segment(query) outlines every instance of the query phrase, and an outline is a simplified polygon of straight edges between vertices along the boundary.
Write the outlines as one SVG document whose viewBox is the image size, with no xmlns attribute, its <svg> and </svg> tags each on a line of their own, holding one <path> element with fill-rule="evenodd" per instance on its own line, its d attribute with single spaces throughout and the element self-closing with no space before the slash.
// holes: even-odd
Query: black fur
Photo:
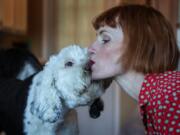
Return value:
<svg viewBox="0 0 180 135">
<path fill-rule="evenodd" d="M 31 84 L 32 78 L 33 76 L 29 77 L 29 76 L 24 80 L 20 80 L 16 79 L 17 76 L 22 70 L 25 65 L 25 62 L 29 62 L 38 73 L 42 68 L 42 66 L 35 56 L 29 51 L 24 49 L 16 48 L 12 48 L 10 49 L 4 50 L 0 50 L 0 132 L 5 131 L 7 135 L 23 135 L 22 130 L 23 132 L 23 116 L 25 107 L 27 100 L 27 96 L 30 84 Z"/>
<path fill-rule="evenodd" d="M 95 119 L 99 117 L 101 113 L 104 109 L 104 105 L 102 100 L 100 99 L 102 98 L 97 98 L 92 104 L 89 109 L 89 113 L 92 119 L 93 118 Z"/>
<path fill-rule="evenodd" d="M 25 106 L 26 106 L 27 98 L 29 87 L 31 83 L 32 79 L 32 77 L 29 77 L 29 78 L 23 81 L 12 78 L 7 79 L 1 78 L 0 79 L 0 106 L 1 104 L 0 111 L 0 126 L 2 130 L 6 132 L 6 135 L 23 135 L 23 121 L 24 115 L 23 117 Z"/>
<path fill-rule="evenodd" d="M 5 49 L 0 50 L 0 77 L 9 78 L 16 78 L 16 77 L 20 72 L 25 65 L 25 62 L 29 62 L 37 71 L 37 72 L 41 70 L 42 70 L 42 66 L 35 56 L 29 51 L 24 49 L 16 48 L 10 48 L 12 49 L 3 50 Z"/>
</svg>

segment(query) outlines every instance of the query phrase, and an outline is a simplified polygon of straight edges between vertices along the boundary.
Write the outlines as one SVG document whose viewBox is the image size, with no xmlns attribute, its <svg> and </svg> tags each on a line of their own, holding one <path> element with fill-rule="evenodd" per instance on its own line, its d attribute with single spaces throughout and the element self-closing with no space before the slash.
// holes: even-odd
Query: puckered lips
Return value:
<svg viewBox="0 0 180 135">
<path fill-rule="evenodd" d="M 96 63 L 92 60 L 89 61 L 89 65 L 91 68 L 93 64 L 94 64 Z"/>
</svg>

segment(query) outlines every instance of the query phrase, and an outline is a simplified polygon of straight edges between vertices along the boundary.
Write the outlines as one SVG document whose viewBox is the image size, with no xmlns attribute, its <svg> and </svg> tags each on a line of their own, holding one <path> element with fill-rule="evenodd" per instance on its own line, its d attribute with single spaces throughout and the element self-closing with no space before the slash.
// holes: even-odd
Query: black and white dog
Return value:
<svg viewBox="0 0 180 135">
<path fill-rule="evenodd" d="M 7 135 L 19 135 L 25 133 L 29 135 L 47 135 L 54 135 L 59 124 L 61 124 L 64 120 L 64 114 L 71 108 L 82 105 L 85 105 L 96 98 L 101 95 L 100 91 L 101 87 L 100 85 L 96 83 L 92 84 L 89 77 L 89 73 L 84 68 L 87 62 L 87 51 L 77 46 L 72 46 L 62 50 L 59 54 L 51 58 L 42 71 L 41 70 L 42 66 L 33 55 L 27 55 L 32 57 L 28 60 L 27 57 L 22 59 L 21 56 L 19 58 L 13 57 L 15 59 L 8 58 L 3 59 L 4 53 L 0 53 L 1 57 L 0 64 L 0 96 L 3 98 L 0 98 L 0 103 L 1 107 L 0 112 L 0 128 L 6 131 Z M 98 99 L 91 105 L 90 114 L 95 117 L 99 115 L 99 112 L 103 109 L 102 102 Z M 32 71 L 36 72 L 40 71 L 39 73 L 34 76 L 26 77 L 32 74 Z M 1 64 L 4 59 L 6 64 Z M 22 64 L 21 68 L 17 67 Z M 28 54 L 27 51 L 24 56 Z M 21 54 L 22 52 L 18 53 Z M 29 69 L 31 70 L 24 70 Z"/>
</svg>

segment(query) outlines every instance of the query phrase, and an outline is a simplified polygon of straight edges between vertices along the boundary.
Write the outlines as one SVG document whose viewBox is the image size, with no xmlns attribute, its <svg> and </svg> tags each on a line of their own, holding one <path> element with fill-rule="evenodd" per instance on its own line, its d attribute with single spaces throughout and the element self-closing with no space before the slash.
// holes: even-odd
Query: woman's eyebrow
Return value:
<svg viewBox="0 0 180 135">
<path fill-rule="evenodd" d="M 103 33 L 108 31 L 105 30 L 100 30 L 99 34 L 101 35 Z"/>
<path fill-rule="evenodd" d="M 107 32 L 107 30 L 101 30 L 95 34 L 97 35 L 95 36 L 99 35 L 104 34 L 102 33 Z"/>
</svg>

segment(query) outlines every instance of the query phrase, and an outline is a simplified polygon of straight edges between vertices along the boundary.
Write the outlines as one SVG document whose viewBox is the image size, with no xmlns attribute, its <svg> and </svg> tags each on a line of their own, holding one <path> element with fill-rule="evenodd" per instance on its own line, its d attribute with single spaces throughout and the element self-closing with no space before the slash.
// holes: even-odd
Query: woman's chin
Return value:
<svg viewBox="0 0 180 135">
<path fill-rule="evenodd" d="M 103 78 L 96 73 L 92 73 L 92 77 L 91 75 L 92 80 L 99 80 Z"/>
<path fill-rule="evenodd" d="M 108 76 L 103 75 L 96 73 L 92 73 L 92 78 L 91 76 L 92 80 L 102 80 L 108 78 Z"/>
</svg>

